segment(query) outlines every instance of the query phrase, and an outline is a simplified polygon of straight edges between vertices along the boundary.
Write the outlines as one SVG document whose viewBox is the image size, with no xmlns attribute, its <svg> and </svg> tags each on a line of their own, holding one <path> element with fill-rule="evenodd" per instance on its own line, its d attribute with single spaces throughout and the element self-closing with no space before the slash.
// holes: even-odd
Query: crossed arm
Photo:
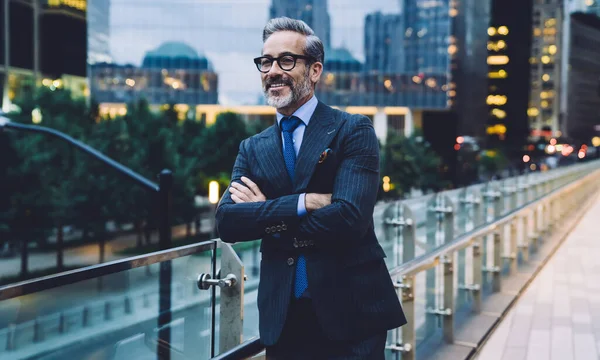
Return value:
<svg viewBox="0 0 600 360">
<path fill-rule="evenodd" d="M 319 240 L 342 240 L 347 237 L 361 236 L 370 227 L 379 181 L 379 145 L 369 118 L 362 118 L 354 123 L 342 145 L 343 154 L 334 183 L 332 194 L 318 194 L 308 193 L 305 197 L 305 206 L 308 213 L 303 217 L 298 216 L 297 209 L 299 194 L 289 195 L 274 199 L 267 199 L 259 188 L 248 176 L 249 172 L 247 158 L 247 151 L 245 141 L 240 146 L 240 152 L 234 166 L 231 185 L 224 195 L 216 214 L 218 231 L 222 240 L 228 242 L 246 241 L 261 238 L 265 235 L 265 226 L 284 224 L 295 229 L 295 234 L 300 238 Z"/>
</svg>

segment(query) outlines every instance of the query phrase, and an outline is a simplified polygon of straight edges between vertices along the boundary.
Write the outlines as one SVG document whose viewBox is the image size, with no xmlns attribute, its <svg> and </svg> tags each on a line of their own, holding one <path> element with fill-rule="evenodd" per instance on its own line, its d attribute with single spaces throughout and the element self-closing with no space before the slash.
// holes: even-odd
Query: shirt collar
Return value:
<svg viewBox="0 0 600 360">
<path fill-rule="evenodd" d="M 315 95 L 313 95 L 312 98 L 295 111 L 292 115 L 298 117 L 307 127 L 310 120 L 318 104 L 318 101 Z M 277 112 L 276 114 L 277 120 L 277 124 L 280 125 L 281 119 L 285 116 Z"/>
</svg>

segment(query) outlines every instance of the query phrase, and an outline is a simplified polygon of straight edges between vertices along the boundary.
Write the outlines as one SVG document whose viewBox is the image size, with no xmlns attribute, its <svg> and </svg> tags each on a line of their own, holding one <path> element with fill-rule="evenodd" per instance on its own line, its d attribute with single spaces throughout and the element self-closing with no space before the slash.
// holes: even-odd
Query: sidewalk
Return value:
<svg viewBox="0 0 600 360">
<path fill-rule="evenodd" d="M 570 360 L 600 360 L 600 230 L 600 198 L 595 203 L 526 290 L 491 336 L 477 357 L 478 360 Z"/>
</svg>

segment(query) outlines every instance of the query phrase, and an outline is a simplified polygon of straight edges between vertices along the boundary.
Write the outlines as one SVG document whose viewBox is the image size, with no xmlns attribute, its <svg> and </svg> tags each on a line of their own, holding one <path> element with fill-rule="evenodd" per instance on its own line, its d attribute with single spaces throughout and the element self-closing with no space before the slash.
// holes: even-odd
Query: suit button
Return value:
<svg viewBox="0 0 600 360">
<path fill-rule="evenodd" d="M 299 246 L 299 244 L 297 238 L 293 238 L 293 246 L 294 248 L 298 248 Z"/>
<path fill-rule="evenodd" d="M 275 233 L 277 229 L 275 228 L 277 227 L 273 226 L 271 228 L 271 232 Z"/>
<path fill-rule="evenodd" d="M 271 230 L 268 226 L 266 229 L 265 227 L 265 231 L 268 235 L 271 231 Z"/>
<path fill-rule="evenodd" d="M 286 231 L 287 229 L 287 225 L 286 224 L 282 224 L 281 226 L 283 231 Z"/>
<path fill-rule="evenodd" d="M 291 266 L 294 264 L 294 258 L 291 257 L 287 259 L 287 263 L 290 267 Z"/>
<path fill-rule="evenodd" d="M 279 224 L 276 228 L 278 232 L 281 232 L 282 230 L 281 224 L 280 226 Z"/>
</svg>

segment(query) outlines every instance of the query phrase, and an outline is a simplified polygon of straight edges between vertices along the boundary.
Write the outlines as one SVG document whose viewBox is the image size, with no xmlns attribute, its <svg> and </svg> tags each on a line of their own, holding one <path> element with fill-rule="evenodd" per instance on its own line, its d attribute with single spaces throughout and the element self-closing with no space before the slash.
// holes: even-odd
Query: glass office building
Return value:
<svg viewBox="0 0 600 360">
<path fill-rule="evenodd" d="M 0 51 L 0 88 L 3 110 L 8 111 L 12 109 L 12 103 L 20 96 L 31 92 L 38 86 L 69 87 L 75 94 L 83 96 L 87 94 L 85 80 L 86 82 L 86 0 L 2 0 L 0 4 L 0 37 L 2 43 Z"/>
</svg>

